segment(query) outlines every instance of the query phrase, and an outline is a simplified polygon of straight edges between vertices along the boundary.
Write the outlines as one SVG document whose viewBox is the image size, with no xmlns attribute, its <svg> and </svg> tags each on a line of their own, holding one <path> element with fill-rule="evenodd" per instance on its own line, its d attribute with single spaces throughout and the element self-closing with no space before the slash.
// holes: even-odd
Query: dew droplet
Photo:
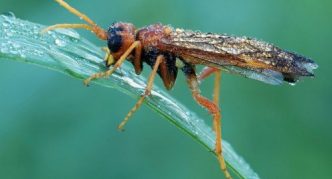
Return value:
<svg viewBox="0 0 332 179">
<path fill-rule="evenodd" d="M 5 12 L 0 15 L 3 15 L 8 17 L 12 17 L 15 18 L 15 14 L 13 12 L 9 11 L 10 12 Z"/>
<path fill-rule="evenodd" d="M 26 56 L 22 51 L 20 54 L 21 59 L 22 58 L 26 58 Z"/>
<path fill-rule="evenodd" d="M 19 44 L 15 43 L 13 43 L 13 48 L 17 49 L 21 47 Z"/>
<path fill-rule="evenodd" d="M 0 52 L 4 54 L 8 53 L 8 47 L 4 45 L 1 45 L 1 47 Z"/>
<path fill-rule="evenodd" d="M 191 113 L 188 111 L 187 111 L 184 113 L 188 116 L 190 116 Z"/>
<path fill-rule="evenodd" d="M 7 31 L 6 34 L 7 37 L 9 37 L 13 36 L 13 33 L 11 31 Z"/>
<path fill-rule="evenodd" d="M 55 42 L 56 45 L 60 47 L 62 47 L 66 46 L 66 42 L 62 40 L 58 39 L 56 39 Z"/>
<path fill-rule="evenodd" d="M 9 25 L 10 24 L 6 21 L 5 21 L 2 23 L 3 27 L 8 27 Z"/>
<path fill-rule="evenodd" d="M 198 131 L 195 130 L 194 133 L 197 137 L 198 133 L 199 135 Z"/>
</svg>

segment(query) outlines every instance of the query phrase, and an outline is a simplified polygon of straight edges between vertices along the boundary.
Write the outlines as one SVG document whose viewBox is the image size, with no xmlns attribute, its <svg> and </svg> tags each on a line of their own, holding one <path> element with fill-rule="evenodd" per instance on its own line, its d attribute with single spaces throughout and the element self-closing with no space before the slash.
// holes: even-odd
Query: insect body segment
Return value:
<svg viewBox="0 0 332 179">
<path fill-rule="evenodd" d="M 135 28 L 132 24 L 128 23 L 113 23 L 109 28 L 107 32 L 108 35 L 107 40 L 108 47 L 114 59 L 119 59 L 124 52 L 129 48 L 131 44 L 135 42 Z"/>
<path fill-rule="evenodd" d="M 69 11 L 88 23 L 89 24 L 59 24 L 46 28 L 43 32 L 59 28 L 82 28 L 94 32 L 99 39 L 107 41 L 107 46 L 105 60 L 106 66 L 111 68 L 106 71 L 94 74 L 84 81 L 86 85 L 95 79 L 110 76 L 126 59 L 133 64 L 136 74 L 140 74 L 143 69 L 143 63 L 148 64 L 152 69 L 145 91 L 131 110 L 117 128 L 122 129 L 132 115 L 141 105 L 146 97 L 150 95 L 156 74 L 160 76 L 167 90 L 173 87 L 177 77 L 178 68 L 186 75 L 188 85 L 196 102 L 210 112 L 213 118 L 213 128 L 216 135 L 215 148 L 215 152 L 222 171 L 227 179 L 231 179 L 222 152 L 221 123 L 221 115 L 218 103 L 221 70 L 237 74 L 271 84 L 280 84 L 284 81 L 294 83 L 302 76 L 313 76 L 313 70 L 318 67 L 313 61 L 300 55 L 290 52 L 281 49 L 268 43 L 245 37 L 239 37 L 209 33 L 194 32 L 189 30 L 177 29 L 161 24 L 155 24 L 138 29 L 131 23 L 118 22 L 111 25 L 106 32 L 85 15 L 72 7 L 62 0 L 55 0 L 61 5 Z M 202 80 L 212 74 L 216 74 L 214 93 L 214 100 L 212 101 L 202 96 L 199 87 L 199 80 Z M 201 75 L 197 77 L 195 69 L 195 65 L 202 65 L 206 66 Z"/>
</svg>

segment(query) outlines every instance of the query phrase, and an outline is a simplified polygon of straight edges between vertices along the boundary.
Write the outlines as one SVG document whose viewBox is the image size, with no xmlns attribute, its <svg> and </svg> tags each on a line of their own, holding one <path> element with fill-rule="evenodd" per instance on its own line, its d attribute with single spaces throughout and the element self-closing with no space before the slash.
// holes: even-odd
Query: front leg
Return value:
<svg viewBox="0 0 332 179">
<path fill-rule="evenodd" d="M 99 39 L 103 40 L 107 40 L 107 38 L 108 36 L 106 31 L 100 27 L 93 21 L 87 16 L 81 12 L 76 9 L 72 7 L 67 3 L 63 0 L 54 0 L 57 2 L 66 9 L 77 16 L 81 19 L 87 22 L 90 25 L 84 24 L 58 24 L 50 26 L 42 30 L 42 33 L 44 33 L 51 30 L 62 28 L 80 28 L 88 30 L 94 33 Z"/>
<path fill-rule="evenodd" d="M 116 62 L 112 68 L 104 72 L 96 73 L 92 75 L 88 78 L 84 80 L 84 83 L 87 87 L 91 81 L 96 79 L 111 76 L 114 71 L 122 65 L 122 64 L 135 48 L 141 44 L 140 41 L 135 41 L 125 52 Z"/>
<path fill-rule="evenodd" d="M 141 96 L 134 106 L 128 113 L 124 119 L 120 124 L 118 127 L 119 130 L 123 130 L 123 129 L 125 125 L 128 121 L 135 111 L 137 111 L 142 104 L 144 100 L 147 96 L 151 95 L 151 92 L 153 85 L 154 80 L 157 73 L 157 71 L 160 65 L 165 59 L 163 55 L 159 55 L 157 58 L 149 77 L 147 82 L 147 86 L 146 86 L 144 94 Z"/>
</svg>

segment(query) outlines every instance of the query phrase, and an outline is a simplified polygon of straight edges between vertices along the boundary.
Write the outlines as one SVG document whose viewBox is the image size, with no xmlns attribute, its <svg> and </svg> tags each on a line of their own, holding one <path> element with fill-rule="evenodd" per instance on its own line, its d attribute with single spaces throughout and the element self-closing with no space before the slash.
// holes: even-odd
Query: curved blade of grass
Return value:
<svg viewBox="0 0 332 179">
<path fill-rule="evenodd" d="M 0 59 L 12 60 L 35 64 L 40 66 L 66 74 L 76 78 L 83 79 L 96 72 L 104 71 L 105 67 L 103 61 L 104 52 L 102 50 L 83 38 L 75 31 L 63 29 L 45 33 L 40 35 L 40 31 L 44 26 L 15 18 L 13 15 L 0 15 Z M 145 104 L 146 104 L 180 129 L 191 136 L 195 140 L 212 152 L 214 148 L 214 141 L 215 137 L 213 132 L 209 126 L 193 112 L 189 110 L 178 101 L 156 86 L 155 86 L 151 96 L 146 99 Z M 124 64 L 120 73 L 116 73 L 109 78 L 95 81 L 94 83 L 103 86 L 117 89 L 124 93 L 133 97 L 138 98 L 143 91 L 147 80 L 144 77 L 135 75 L 132 68 Z M 223 140 L 223 153 L 229 168 L 241 178 L 254 179 L 258 179 L 258 176 L 242 158 L 233 149 L 229 143 Z"/>
</svg>

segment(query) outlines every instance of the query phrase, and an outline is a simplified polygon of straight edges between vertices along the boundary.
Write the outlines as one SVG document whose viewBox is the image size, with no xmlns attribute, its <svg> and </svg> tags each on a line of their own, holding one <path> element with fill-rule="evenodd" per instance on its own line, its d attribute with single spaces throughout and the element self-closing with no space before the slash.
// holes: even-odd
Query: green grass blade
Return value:
<svg viewBox="0 0 332 179">
<path fill-rule="evenodd" d="M 19 61 L 36 65 L 63 73 L 79 79 L 83 79 L 96 72 L 104 71 L 105 67 L 103 61 L 104 53 L 102 50 L 83 38 L 76 32 L 72 30 L 58 30 L 41 34 L 40 31 L 44 26 L 26 21 L 21 20 L 9 15 L 0 15 L 0 59 Z M 154 110 L 177 127 L 182 130 L 210 151 L 214 150 L 214 134 L 210 127 L 200 118 L 193 112 L 188 109 L 161 89 L 155 86 L 151 96 L 146 99 L 145 103 Z M 124 93 L 133 97 L 138 98 L 143 91 L 147 80 L 144 77 L 135 75 L 131 66 L 124 64 L 120 73 L 116 73 L 109 78 L 98 80 L 93 83 L 107 87 L 117 89 Z M 241 178 L 254 179 L 258 179 L 258 176 L 243 159 L 233 149 L 229 143 L 223 140 L 223 153 L 229 168 Z"/>
</svg>

